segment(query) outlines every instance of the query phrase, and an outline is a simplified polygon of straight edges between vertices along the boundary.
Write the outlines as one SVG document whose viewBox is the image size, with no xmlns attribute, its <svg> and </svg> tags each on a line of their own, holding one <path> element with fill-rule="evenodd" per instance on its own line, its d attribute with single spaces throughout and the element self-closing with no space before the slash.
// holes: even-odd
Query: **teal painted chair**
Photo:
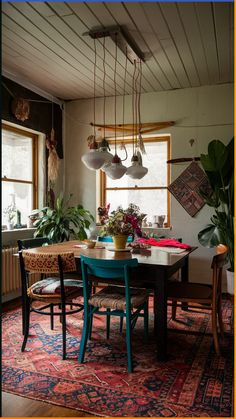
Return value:
<svg viewBox="0 0 236 419">
<path fill-rule="evenodd" d="M 94 314 L 106 316 L 107 338 L 109 338 L 110 324 L 110 316 L 116 316 L 126 319 L 126 339 L 128 363 L 128 372 L 133 372 L 132 357 L 131 336 L 132 328 L 134 327 L 138 317 L 144 317 L 144 325 L 145 337 L 148 338 L 148 302 L 149 292 L 143 289 L 131 288 L 129 285 L 131 269 L 137 267 L 138 263 L 137 259 L 119 260 L 103 260 L 90 258 L 81 254 L 81 264 L 83 284 L 84 306 L 84 322 L 79 355 L 79 362 L 83 364 L 87 341 L 91 334 L 93 317 Z M 123 287 L 110 285 L 104 288 L 100 291 L 94 294 L 91 293 L 92 289 L 92 283 L 94 277 L 106 279 L 121 279 L 125 282 Z"/>
</svg>

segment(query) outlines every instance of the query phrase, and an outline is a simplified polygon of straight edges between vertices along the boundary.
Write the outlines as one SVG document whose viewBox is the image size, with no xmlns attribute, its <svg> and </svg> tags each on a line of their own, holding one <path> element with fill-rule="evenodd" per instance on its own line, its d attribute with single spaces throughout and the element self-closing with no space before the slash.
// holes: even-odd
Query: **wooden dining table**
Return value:
<svg viewBox="0 0 236 419">
<path fill-rule="evenodd" d="M 108 249 L 111 247 L 111 243 L 108 244 L 97 242 L 95 248 L 91 249 L 80 247 L 82 242 L 76 241 L 69 241 L 61 243 L 46 246 L 37 248 L 28 249 L 27 252 L 34 253 L 49 253 L 58 254 L 66 252 L 73 252 L 79 268 L 81 254 L 97 259 L 116 260 L 121 260 L 133 258 L 137 258 L 139 264 L 137 269 L 133 274 L 131 278 L 131 285 L 134 286 L 147 288 L 152 290 L 154 295 L 154 330 L 157 349 L 157 357 L 159 361 L 165 361 L 168 359 L 167 348 L 167 281 L 172 277 L 175 272 L 181 270 L 181 281 L 188 282 L 189 278 L 189 255 L 198 247 L 193 247 L 188 250 L 184 250 L 180 253 L 170 253 L 170 251 L 160 250 L 157 246 L 150 249 L 141 249 L 139 254 L 128 251 L 118 252 Z M 106 283 L 109 281 L 106 278 Z M 99 277 L 99 283 L 101 282 Z"/>
</svg>

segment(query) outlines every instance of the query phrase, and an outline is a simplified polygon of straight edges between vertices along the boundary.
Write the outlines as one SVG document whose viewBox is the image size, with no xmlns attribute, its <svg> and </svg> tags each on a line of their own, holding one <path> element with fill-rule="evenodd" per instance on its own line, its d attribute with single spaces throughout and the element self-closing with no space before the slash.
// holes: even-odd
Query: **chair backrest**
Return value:
<svg viewBox="0 0 236 419">
<path fill-rule="evenodd" d="M 36 247 L 40 247 L 46 244 L 50 244 L 50 240 L 46 237 L 36 237 L 38 238 L 33 238 L 18 240 L 17 242 L 19 251 L 23 249 L 28 249 Z"/>
<path fill-rule="evenodd" d="M 216 251 L 217 255 L 213 256 L 211 267 L 213 270 L 212 280 L 213 292 L 213 300 L 216 300 L 217 294 L 221 293 L 222 285 L 222 274 L 223 266 L 225 265 L 227 256 L 228 249 L 227 246 L 221 244 L 217 246 Z"/>
<path fill-rule="evenodd" d="M 91 291 L 91 282 L 95 277 L 99 278 L 112 279 L 123 279 L 125 287 L 126 306 L 128 310 L 130 306 L 130 294 L 129 287 L 130 269 L 138 266 L 138 259 L 114 260 L 105 260 L 90 258 L 86 256 L 80 255 L 81 263 L 82 274 L 83 282 L 84 306 L 86 311 L 88 307 L 88 301 L 90 297 Z M 88 274 L 92 275 L 93 278 L 89 278 Z"/>
<path fill-rule="evenodd" d="M 47 274 L 52 273 L 60 273 L 58 258 L 60 256 L 62 268 L 63 272 L 72 272 L 76 270 L 76 265 L 74 255 L 72 252 L 63 253 L 59 255 L 58 254 L 42 253 L 33 253 L 26 251 L 28 250 L 24 250 L 20 253 L 20 257 L 22 256 L 23 260 L 24 268 L 28 273 L 43 273 Z"/>
</svg>

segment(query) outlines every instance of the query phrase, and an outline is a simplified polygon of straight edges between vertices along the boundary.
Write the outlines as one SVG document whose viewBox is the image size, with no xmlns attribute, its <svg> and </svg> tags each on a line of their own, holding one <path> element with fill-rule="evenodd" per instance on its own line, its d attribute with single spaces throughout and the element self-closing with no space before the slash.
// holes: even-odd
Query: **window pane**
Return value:
<svg viewBox="0 0 236 419">
<path fill-rule="evenodd" d="M 15 209 L 21 211 L 21 224 L 27 224 L 27 218 L 31 211 L 33 207 L 32 202 L 32 188 L 33 188 L 31 184 L 24 184 L 13 182 L 6 182 L 2 181 L 2 213 L 3 211 L 2 219 L 2 223 L 5 224 L 8 222 L 8 215 L 4 213 L 6 208 L 10 205 L 15 205 Z M 16 214 L 13 219 L 13 223 L 16 224 Z"/>
<path fill-rule="evenodd" d="M 111 211 L 116 209 L 120 204 L 125 209 L 130 203 L 134 203 L 140 207 L 141 212 L 146 213 L 148 222 L 153 222 L 154 215 L 163 215 L 167 216 L 167 190 L 165 189 L 163 190 L 127 190 L 107 191 L 107 203 L 110 203 L 111 207 Z M 164 220 L 167 222 L 167 219 Z"/>
<path fill-rule="evenodd" d="M 32 181 L 32 150 L 33 144 L 32 139 L 20 134 L 20 133 L 11 132 L 7 130 L 2 130 L 2 177 L 6 176 L 7 178 L 14 179 L 18 179 Z"/>
<path fill-rule="evenodd" d="M 140 187 L 145 186 L 167 186 L 167 166 L 166 162 L 168 159 L 168 145 L 167 141 L 154 142 L 145 142 L 146 155 L 142 155 L 143 166 L 148 168 L 148 173 L 141 179 L 131 179 L 125 174 L 121 179 L 117 180 L 112 180 L 107 175 L 107 187 L 133 187 L 136 185 Z M 131 165 L 131 160 L 133 152 L 132 144 L 127 144 L 126 146 L 129 158 L 123 164 L 128 167 Z M 118 149 L 118 153 L 122 159 L 123 156 L 123 150 L 119 153 Z"/>
</svg>

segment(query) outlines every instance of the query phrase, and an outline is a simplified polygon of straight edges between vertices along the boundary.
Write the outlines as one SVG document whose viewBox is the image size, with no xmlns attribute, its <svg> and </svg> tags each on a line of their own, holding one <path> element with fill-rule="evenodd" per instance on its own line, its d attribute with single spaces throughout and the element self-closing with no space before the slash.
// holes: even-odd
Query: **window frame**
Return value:
<svg viewBox="0 0 236 419">
<path fill-rule="evenodd" d="M 167 216 L 166 227 L 170 227 L 170 193 L 168 187 L 170 184 L 171 174 L 170 169 L 170 165 L 166 162 L 167 168 L 167 185 L 165 186 L 137 187 L 139 186 L 129 187 L 106 187 L 106 173 L 100 170 L 100 206 L 102 207 L 106 206 L 107 202 L 106 197 L 107 196 L 106 191 L 109 190 L 163 190 L 167 190 Z M 171 148 L 171 136 L 168 134 L 161 136 L 155 136 L 143 138 L 144 144 L 150 142 L 150 143 L 159 142 L 167 142 L 167 160 L 170 160 Z M 117 139 L 116 143 L 119 144 L 123 143 L 128 144 L 132 144 L 132 139 Z M 110 144 L 114 144 L 114 140 L 108 139 Z"/>
<path fill-rule="evenodd" d="M 16 134 L 23 135 L 27 137 L 32 139 L 32 181 L 18 179 L 3 177 L 1 177 L 1 181 L 4 182 L 18 183 L 23 184 L 27 184 L 32 185 L 33 193 L 32 200 L 33 206 L 32 210 L 38 207 L 38 135 L 36 134 L 17 127 L 5 124 L 2 124 L 2 130 L 7 130 L 5 131 L 16 133 Z"/>
</svg>

